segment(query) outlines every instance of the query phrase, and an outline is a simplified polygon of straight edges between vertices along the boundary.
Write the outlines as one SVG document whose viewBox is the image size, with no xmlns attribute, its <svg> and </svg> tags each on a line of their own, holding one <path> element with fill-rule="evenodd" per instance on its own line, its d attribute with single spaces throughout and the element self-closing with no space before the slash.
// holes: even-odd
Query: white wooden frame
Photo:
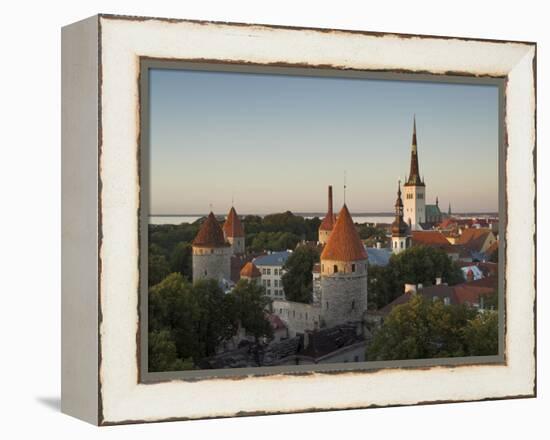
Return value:
<svg viewBox="0 0 550 440">
<path fill-rule="evenodd" d="M 478 40 L 373 33 L 109 16 L 96 16 L 62 29 L 63 57 L 63 210 L 62 411 L 96 424 L 109 424 L 382 406 L 534 396 L 536 392 L 535 309 L 535 146 L 535 73 L 536 47 L 533 43 Z M 506 201 L 507 205 L 506 256 L 506 362 L 502 365 L 467 365 L 424 368 L 396 368 L 373 371 L 259 376 L 188 381 L 180 380 L 144 384 L 139 382 L 138 324 L 139 244 L 138 217 L 139 205 L 139 93 L 138 82 L 140 57 L 299 66 L 385 71 L 396 71 L 506 77 Z"/>
</svg>

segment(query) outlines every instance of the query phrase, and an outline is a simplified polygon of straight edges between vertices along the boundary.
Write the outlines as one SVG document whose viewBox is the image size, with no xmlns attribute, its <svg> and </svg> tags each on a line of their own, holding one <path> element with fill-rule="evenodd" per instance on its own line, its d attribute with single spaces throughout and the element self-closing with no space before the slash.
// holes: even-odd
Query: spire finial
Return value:
<svg viewBox="0 0 550 440">
<path fill-rule="evenodd" d="M 234 206 L 234 195 L 232 192 L 231 205 L 233 208 Z"/>
<path fill-rule="evenodd" d="M 401 194 L 401 181 L 402 180 L 398 179 L 398 195 L 400 198 Z"/>
<path fill-rule="evenodd" d="M 213 212 L 213 204 L 211 203 L 209 203 L 209 206 L 210 212 Z"/>
</svg>

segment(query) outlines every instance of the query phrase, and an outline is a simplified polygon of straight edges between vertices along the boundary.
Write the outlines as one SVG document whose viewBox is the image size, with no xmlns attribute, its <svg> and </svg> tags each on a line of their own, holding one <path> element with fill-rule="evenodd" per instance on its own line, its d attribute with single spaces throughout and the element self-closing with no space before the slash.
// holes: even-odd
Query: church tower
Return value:
<svg viewBox="0 0 550 440">
<path fill-rule="evenodd" d="M 233 255 L 239 255 L 244 254 L 245 250 L 245 236 L 243 227 L 234 207 L 231 207 L 226 220 L 223 226 L 223 232 L 225 240 L 228 241 L 232 248 Z"/>
<path fill-rule="evenodd" d="M 336 222 L 321 255 L 321 299 L 320 303 L 321 311 L 321 321 L 323 326 L 330 327 L 352 321 L 360 321 L 367 308 L 367 274 L 368 258 L 366 250 L 360 238 L 346 205 L 344 205 L 338 215 Z"/>
<path fill-rule="evenodd" d="M 333 213 L 333 203 L 332 186 L 328 186 L 328 206 L 327 213 L 325 217 L 322 221 L 319 228 L 318 237 L 319 244 L 326 245 L 329 236 L 333 229 L 334 225 L 336 221 L 336 217 Z"/>
<path fill-rule="evenodd" d="M 221 283 L 230 280 L 230 261 L 232 250 L 230 245 L 224 238 L 223 232 L 214 214 L 211 212 L 201 226 L 197 235 L 192 243 L 192 257 L 193 281 L 195 282 L 201 279 L 214 279 Z"/>
<path fill-rule="evenodd" d="M 411 245 L 411 239 L 408 225 L 407 225 L 403 219 L 403 203 L 401 197 L 401 193 L 400 180 L 398 186 L 397 199 L 395 205 L 395 219 L 391 226 L 392 242 L 392 252 L 396 254 L 410 247 Z"/>
<path fill-rule="evenodd" d="M 423 228 L 419 224 L 426 222 L 426 206 L 425 197 L 426 193 L 425 182 L 420 178 L 417 141 L 416 126 L 416 121 L 414 117 L 411 153 L 410 171 L 404 187 L 405 198 L 404 205 L 404 213 L 405 221 L 410 224 L 413 230 L 418 230 Z"/>
</svg>

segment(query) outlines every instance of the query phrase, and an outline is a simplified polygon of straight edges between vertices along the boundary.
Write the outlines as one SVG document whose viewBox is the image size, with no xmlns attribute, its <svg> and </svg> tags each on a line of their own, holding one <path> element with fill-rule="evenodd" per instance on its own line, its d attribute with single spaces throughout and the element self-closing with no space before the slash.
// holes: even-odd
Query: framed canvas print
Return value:
<svg viewBox="0 0 550 440">
<path fill-rule="evenodd" d="M 528 397 L 536 396 L 535 271 L 536 47 L 534 43 L 101 15 L 62 28 L 62 186 L 63 190 L 62 411 L 98 425 Z"/>
</svg>

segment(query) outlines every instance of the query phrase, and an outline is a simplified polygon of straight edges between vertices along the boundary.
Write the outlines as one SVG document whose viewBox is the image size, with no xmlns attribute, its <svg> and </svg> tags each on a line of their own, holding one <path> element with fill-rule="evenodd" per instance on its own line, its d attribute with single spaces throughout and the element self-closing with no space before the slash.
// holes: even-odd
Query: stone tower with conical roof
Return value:
<svg viewBox="0 0 550 440">
<path fill-rule="evenodd" d="M 230 262 L 232 251 L 231 245 L 225 240 L 223 231 L 214 214 L 211 212 L 202 224 L 197 235 L 192 243 L 192 252 L 193 282 L 203 279 L 215 279 L 221 284 L 230 281 Z"/>
<path fill-rule="evenodd" d="M 330 327 L 352 321 L 361 321 L 367 308 L 367 271 L 368 259 L 366 250 L 360 238 L 348 209 L 345 203 L 338 215 L 336 222 L 321 255 L 321 322 L 323 326 Z"/>
<path fill-rule="evenodd" d="M 223 226 L 223 232 L 225 240 L 231 245 L 233 254 L 238 255 L 244 254 L 245 250 L 245 238 L 244 229 L 234 207 L 231 207 L 226 220 Z"/>
<path fill-rule="evenodd" d="M 328 238 L 333 229 L 334 225 L 336 221 L 336 217 L 333 212 L 333 205 L 332 186 L 328 186 L 328 207 L 326 215 L 322 221 L 319 228 L 318 235 L 318 240 L 320 244 L 324 245 L 328 242 Z"/>
<path fill-rule="evenodd" d="M 399 180 L 398 187 L 397 197 L 395 205 L 395 219 L 391 226 L 392 244 L 392 252 L 396 254 L 410 247 L 411 243 L 410 231 L 408 226 L 403 219 L 403 203 L 401 197 L 401 188 Z"/>
<path fill-rule="evenodd" d="M 425 200 L 426 192 L 425 182 L 421 179 L 419 171 L 418 148 L 417 143 L 416 120 L 414 117 L 413 124 L 413 131 L 411 151 L 411 158 L 409 175 L 404 185 L 404 193 L 405 197 L 404 206 L 404 217 L 406 222 L 410 224 L 413 230 L 422 229 L 420 224 L 426 222 L 426 204 Z"/>
</svg>

